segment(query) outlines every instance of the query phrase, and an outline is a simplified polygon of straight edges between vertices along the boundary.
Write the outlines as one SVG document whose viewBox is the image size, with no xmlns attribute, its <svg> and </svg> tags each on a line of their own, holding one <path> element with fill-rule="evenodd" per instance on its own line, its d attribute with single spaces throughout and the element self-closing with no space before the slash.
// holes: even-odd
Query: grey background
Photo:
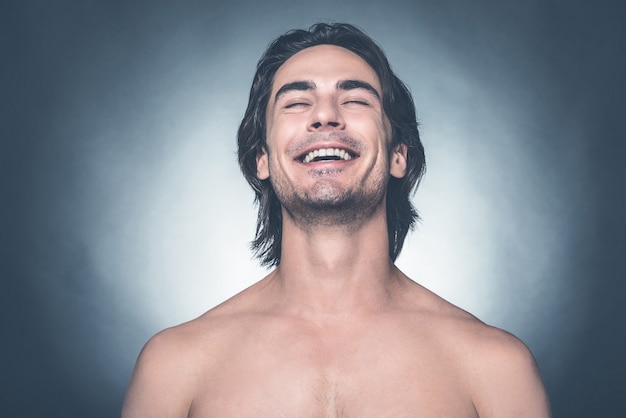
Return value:
<svg viewBox="0 0 626 418">
<path fill-rule="evenodd" d="M 425 219 L 410 237 L 398 264 L 411 277 L 489 323 L 514 332 L 528 344 L 538 358 L 556 417 L 617 417 L 626 415 L 624 306 L 625 194 L 625 12 L 620 2 L 542 1 L 374 1 L 262 2 L 66 1 L 3 2 L 0 8 L 1 81 L 0 205 L 0 334 L 2 339 L 0 415 L 10 417 L 116 417 L 137 355 L 146 340 L 157 331 L 195 317 L 266 274 L 250 258 L 246 243 L 252 238 L 255 214 L 251 194 L 239 173 L 235 157 L 235 132 L 244 109 L 255 63 L 269 41 L 286 30 L 322 20 L 348 21 L 359 25 L 384 47 L 398 75 L 413 89 L 430 170 L 414 200 Z"/>
</svg>

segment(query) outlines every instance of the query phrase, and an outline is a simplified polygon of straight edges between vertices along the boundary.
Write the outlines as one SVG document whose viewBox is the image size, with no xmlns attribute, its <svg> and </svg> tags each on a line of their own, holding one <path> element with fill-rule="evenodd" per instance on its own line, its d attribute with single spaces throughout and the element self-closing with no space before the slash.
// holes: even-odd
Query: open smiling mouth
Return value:
<svg viewBox="0 0 626 418">
<path fill-rule="evenodd" d="M 303 163 L 307 163 L 325 161 L 347 161 L 356 157 L 352 154 L 350 152 L 343 149 L 335 148 L 326 148 L 324 149 L 317 149 L 309 152 L 300 158 Z"/>
</svg>

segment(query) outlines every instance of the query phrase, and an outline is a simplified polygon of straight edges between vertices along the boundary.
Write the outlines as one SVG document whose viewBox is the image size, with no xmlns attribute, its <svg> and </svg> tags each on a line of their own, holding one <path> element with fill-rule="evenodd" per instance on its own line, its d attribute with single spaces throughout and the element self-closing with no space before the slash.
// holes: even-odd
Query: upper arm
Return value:
<svg viewBox="0 0 626 418">
<path fill-rule="evenodd" d="M 550 410 L 548 400 L 540 373 L 535 360 L 529 349 L 519 340 L 510 334 L 498 331 L 499 335 L 495 338 L 489 338 L 482 350 L 478 350 L 480 356 L 475 363 L 478 367 L 473 373 L 476 377 L 475 394 L 475 405 L 480 417 L 512 417 L 545 418 L 550 417 Z"/>
<path fill-rule="evenodd" d="M 123 406 L 122 417 L 126 418 L 143 417 L 187 417 L 194 393 L 194 378 L 193 361 L 185 347 L 184 341 L 180 341 L 180 336 L 170 330 L 166 330 L 150 339 L 143 349 L 136 363 Z"/>
</svg>

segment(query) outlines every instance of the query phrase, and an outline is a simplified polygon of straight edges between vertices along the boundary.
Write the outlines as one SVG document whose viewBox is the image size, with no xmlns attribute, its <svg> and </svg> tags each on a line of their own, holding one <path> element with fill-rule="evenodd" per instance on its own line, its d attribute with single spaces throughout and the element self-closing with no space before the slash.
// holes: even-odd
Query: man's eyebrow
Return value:
<svg viewBox="0 0 626 418">
<path fill-rule="evenodd" d="M 310 81 L 296 81 L 287 83 L 280 87 L 276 93 L 274 99 L 275 103 L 281 96 L 290 91 L 301 91 L 312 90 L 316 88 L 315 82 Z"/>
<path fill-rule="evenodd" d="M 337 83 L 337 89 L 343 90 L 364 89 L 375 96 L 380 102 L 381 99 L 379 92 L 369 83 L 361 80 L 342 80 Z"/>
</svg>

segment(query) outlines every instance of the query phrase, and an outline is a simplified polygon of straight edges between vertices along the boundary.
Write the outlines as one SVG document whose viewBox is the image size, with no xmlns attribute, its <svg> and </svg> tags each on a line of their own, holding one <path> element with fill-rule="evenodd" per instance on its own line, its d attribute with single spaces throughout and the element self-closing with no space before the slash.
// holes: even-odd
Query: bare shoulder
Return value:
<svg viewBox="0 0 626 418">
<path fill-rule="evenodd" d="M 122 416 L 127 418 L 136 417 L 187 417 L 196 396 L 198 388 L 206 384 L 205 380 L 211 375 L 212 369 L 219 365 L 231 341 L 245 331 L 240 324 L 245 324 L 245 308 L 240 307 L 246 298 L 245 291 L 193 320 L 180 325 L 163 330 L 152 337 L 144 346 L 137 360 L 125 399 Z"/>
<path fill-rule="evenodd" d="M 469 371 L 473 379 L 472 389 L 475 405 L 481 417 L 515 416 L 520 417 L 550 417 L 549 405 L 540 373 L 532 353 L 522 341 L 508 332 L 482 324 L 468 340 L 469 350 Z"/>
<path fill-rule="evenodd" d="M 137 361 L 126 396 L 122 416 L 127 417 L 153 416 L 186 417 L 193 401 L 195 390 L 202 376 L 202 353 L 205 346 L 206 332 L 201 329 L 199 322 L 205 322 L 199 318 L 188 323 L 164 330 L 152 337 L 144 346 Z"/>
<path fill-rule="evenodd" d="M 460 377 L 467 383 L 467 388 L 480 417 L 499 417 L 504 416 L 527 417 L 550 417 L 549 405 L 540 373 L 532 353 L 520 339 L 510 333 L 482 322 L 472 315 L 448 302 L 431 292 L 422 288 L 419 292 L 421 301 L 427 316 L 430 330 L 441 351 L 453 361 Z"/>
</svg>

